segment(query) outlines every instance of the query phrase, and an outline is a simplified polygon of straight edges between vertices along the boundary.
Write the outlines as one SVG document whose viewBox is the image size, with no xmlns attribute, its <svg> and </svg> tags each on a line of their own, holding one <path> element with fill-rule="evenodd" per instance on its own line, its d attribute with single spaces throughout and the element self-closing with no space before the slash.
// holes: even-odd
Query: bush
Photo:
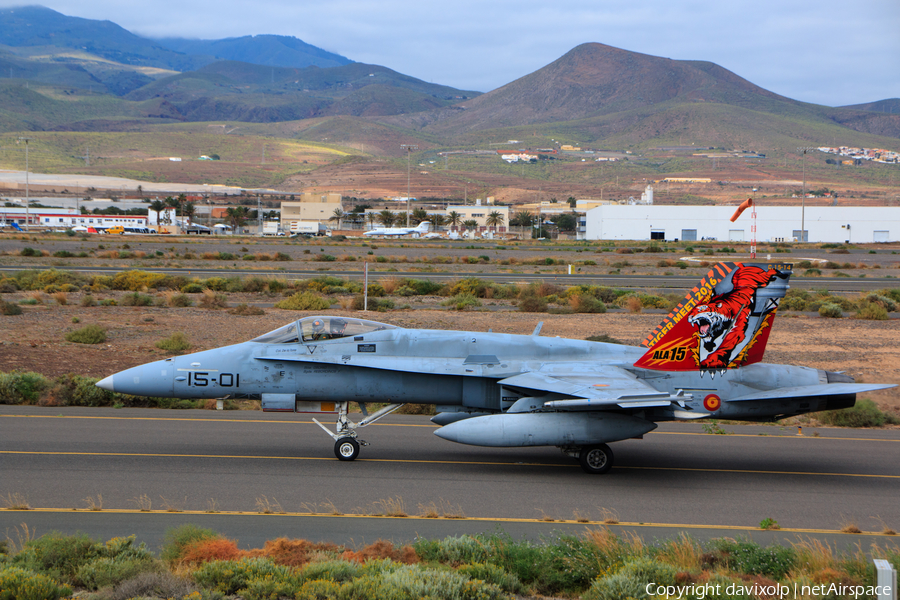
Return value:
<svg viewBox="0 0 900 600">
<path fill-rule="evenodd" d="M 883 305 L 876 303 L 867 303 L 860 307 L 855 316 L 860 319 L 871 320 L 888 320 L 888 311 Z"/>
<path fill-rule="evenodd" d="M 197 542 L 220 537 L 218 533 L 210 529 L 202 528 L 193 524 L 186 524 L 177 527 L 168 529 L 165 533 L 163 545 L 160 554 L 160 558 L 171 565 L 177 564 L 181 559 L 183 553 L 188 546 Z"/>
<path fill-rule="evenodd" d="M 794 548 L 775 545 L 763 547 L 753 542 L 745 540 L 738 541 L 728 538 L 713 540 L 713 547 L 722 554 L 724 561 L 729 568 L 737 572 L 754 575 L 763 575 L 778 580 L 783 579 L 794 566 L 796 555 Z"/>
<path fill-rule="evenodd" d="M 112 586 L 146 572 L 158 572 L 162 570 L 162 565 L 158 562 L 149 558 L 145 559 L 115 557 L 113 558 L 102 558 L 83 565 L 77 570 L 75 578 L 80 585 L 92 590 L 96 590 L 103 587 Z"/>
<path fill-rule="evenodd" d="M 842 308 L 838 305 L 833 303 L 826 303 L 819 307 L 818 311 L 820 316 L 826 318 L 840 318 L 843 316 L 843 312 Z"/>
<path fill-rule="evenodd" d="M 180 289 L 181 293 L 190 294 L 202 293 L 204 288 L 201 284 L 196 282 L 192 282 L 185 285 Z"/>
<path fill-rule="evenodd" d="M 157 348 L 176 354 L 180 354 L 190 349 L 192 345 L 187 339 L 184 333 L 179 331 L 174 333 L 169 337 L 159 341 L 155 344 Z"/>
<path fill-rule="evenodd" d="M 41 374 L 32 372 L 15 372 L 9 373 L 0 373 L 0 404 L 34 404 L 50 386 L 51 382 Z"/>
<path fill-rule="evenodd" d="M 137 292 L 143 290 L 164 287 L 169 278 L 167 275 L 159 273 L 153 273 L 136 270 L 131 270 L 118 273 L 109 281 L 109 287 L 113 289 L 131 291 Z"/>
<path fill-rule="evenodd" d="M 886 310 L 888 312 L 897 312 L 897 303 L 892 299 L 886 296 L 875 293 L 870 293 L 865 298 L 865 302 L 882 305 Z"/>
<path fill-rule="evenodd" d="M 470 307 L 477 307 L 481 306 L 481 302 L 472 294 L 462 293 L 464 294 L 458 294 L 441 302 L 442 306 L 450 306 L 459 311 L 465 310 Z"/>
<path fill-rule="evenodd" d="M 129 600 L 133 598 L 198 598 L 211 599 L 215 596 L 199 594 L 194 585 L 187 580 L 168 572 L 149 571 L 140 574 L 117 585 L 110 591 L 104 591 L 103 600 Z"/>
<path fill-rule="evenodd" d="M 148 295 L 139 293 L 135 291 L 122 297 L 119 303 L 123 306 L 153 306 L 153 298 Z"/>
<path fill-rule="evenodd" d="M 276 308 L 291 310 L 310 310 L 315 311 L 328 309 L 332 302 L 317 294 L 308 292 L 299 292 L 275 304 Z"/>
<path fill-rule="evenodd" d="M 13 557 L 11 563 L 18 566 L 48 575 L 62 582 L 71 583 L 77 583 L 76 573 L 81 566 L 104 556 L 104 546 L 84 534 L 80 534 L 69 536 L 53 532 L 25 543 L 23 549 Z"/>
<path fill-rule="evenodd" d="M 495 585 L 505 592 L 511 594 L 524 594 L 526 590 L 520 580 L 513 574 L 509 573 L 500 567 L 489 563 L 476 563 L 459 566 L 457 570 L 474 580 L 480 580 Z"/>
<path fill-rule="evenodd" d="M 291 568 L 274 564 L 269 558 L 243 558 L 236 561 L 214 561 L 206 563 L 193 573 L 193 580 L 202 587 L 211 588 L 220 593 L 230 595 L 240 593 L 243 597 L 243 591 L 251 581 L 264 579 L 268 578 L 275 581 L 291 580 Z"/>
<path fill-rule="evenodd" d="M 843 427 L 879 427 L 887 423 L 893 423 L 898 420 L 892 415 L 882 412 L 874 402 L 868 399 L 861 399 L 852 407 L 848 408 L 821 412 L 816 415 L 819 421 L 828 425 Z"/>
<path fill-rule="evenodd" d="M 202 282 L 207 289 L 215 291 L 225 291 L 227 286 L 227 279 L 220 277 L 212 277 Z"/>
<path fill-rule="evenodd" d="M 243 316 L 264 315 L 265 311 L 259 307 L 247 305 L 246 303 L 242 303 L 232 308 L 228 309 L 227 313 L 234 315 Z"/>
<path fill-rule="evenodd" d="M 65 338 L 69 342 L 85 344 L 97 344 L 106 342 L 106 330 L 102 327 L 98 325 L 87 325 L 85 327 L 66 333 Z"/>
<path fill-rule="evenodd" d="M 577 313 L 605 313 L 607 309 L 606 305 L 601 301 L 588 294 L 576 294 L 569 297 L 569 304 L 573 311 Z"/>
<path fill-rule="evenodd" d="M 42 256 L 42 252 L 34 249 L 30 247 L 24 247 L 20 252 L 21 256 L 29 257 Z"/>
<path fill-rule="evenodd" d="M 518 301 L 518 310 L 521 312 L 547 312 L 547 302 L 544 298 L 536 296 L 525 296 Z"/>
<path fill-rule="evenodd" d="M 641 558 L 627 563 L 613 575 L 601 578 L 595 581 L 587 592 L 581 597 L 585 600 L 619 600 L 625 598 L 648 598 L 646 591 L 648 584 L 666 586 L 675 584 L 676 569 L 670 565 L 646 558 Z"/>
<path fill-rule="evenodd" d="M 56 600 L 62 597 L 69 597 L 72 593 L 72 589 L 55 581 L 47 576 L 14 566 L 8 566 L 0 570 L 0 600 Z"/>
<path fill-rule="evenodd" d="M 193 304 L 193 300 L 187 295 L 183 293 L 178 293 L 172 294 L 171 292 L 167 292 L 166 304 L 171 307 L 191 307 Z"/>
<path fill-rule="evenodd" d="M 20 306 L 14 303 L 0 300 L 0 315 L 11 316 L 19 315 L 23 312 Z"/>
<path fill-rule="evenodd" d="M 227 298 L 224 294 L 217 293 L 207 289 L 203 291 L 202 295 L 199 301 L 199 306 L 208 309 L 215 309 L 224 308 L 228 307 Z"/>
<path fill-rule="evenodd" d="M 606 343 L 619 344 L 623 344 L 623 342 L 606 334 L 602 334 L 598 335 L 593 335 L 585 338 L 586 341 L 590 341 Z"/>
<path fill-rule="evenodd" d="M 380 312 L 385 312 L 395 308 L 395 304 L 392 299 L 384 298 L 378 298 L 368 297 L 368 309 Z M 359 294 L 359 295 L 354 296 L 351 306 L 352 310 L 363 310 L 365 305 L 365 299 L 363 295 Z"/>
</svg>

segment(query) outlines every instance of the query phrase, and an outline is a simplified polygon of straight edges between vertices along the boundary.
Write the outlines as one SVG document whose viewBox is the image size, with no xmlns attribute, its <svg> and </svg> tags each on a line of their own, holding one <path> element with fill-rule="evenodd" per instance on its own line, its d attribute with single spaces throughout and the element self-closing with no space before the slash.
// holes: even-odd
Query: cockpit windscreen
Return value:
<svg viewBox="0 0 900 600">
<path fill-rule="evenodd" d="M 396 328 L 391 325 L 360 319 L 332 316 L 315 316 L 305 318 L 277 329 L 252 340 L 259 343 L 274 344 L 286 344 L 302 342 L 321 341 L 353 336 L 359 336 L 377 331 Z"/>
</svg>

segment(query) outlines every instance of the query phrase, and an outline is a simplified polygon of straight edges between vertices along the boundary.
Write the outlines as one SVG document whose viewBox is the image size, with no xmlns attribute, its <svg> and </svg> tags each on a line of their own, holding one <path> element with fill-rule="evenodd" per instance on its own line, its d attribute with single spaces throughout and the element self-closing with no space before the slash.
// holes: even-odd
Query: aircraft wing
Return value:
<svg viewBox="0 0 900 600">
<path fill-rule="evenodd" d="M 520 374 L 500 380 L 499 384 L 526 393 L 535 392 L 537 396 L 552 393 L 568 396 L 572 398 L 545 402 L 543 406 L 549 408 L 576 410 L 587 410 L 621 408 L 668 407 L 671 403 L 689 399 L 689 396 L 677 395 L 661 392 L 642 382 L 623 369 L 613 366 L 604 366 L 584 374 L 557 374 L 538 371 Z"/>
<path fill-rule="evenodd" d="M 895 387 L 895 384 L 867 384 L 845 383 L 831 383 L 814 385 L 778 388 L 770 390 L 754 392 L 746 395 L 727 399 L 731 401 L 745 401 L 828 396 L 835 395 L 856 394 Z"/>
</svg>

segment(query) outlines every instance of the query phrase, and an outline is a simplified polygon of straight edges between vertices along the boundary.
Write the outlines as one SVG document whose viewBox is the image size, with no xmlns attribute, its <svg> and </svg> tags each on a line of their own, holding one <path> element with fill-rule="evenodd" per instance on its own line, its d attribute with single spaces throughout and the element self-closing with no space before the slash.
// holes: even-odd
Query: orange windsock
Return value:
<svg viewBox="0 0 900 600">
<path fill-rule="evenodd" d="M 731 222 L 735 222 L 737 219 L 745 210 L 753 205 L 753 201 L 752 198 L 749 198 L 742 203 L 741 203 L 733 215 L 730 219 Z"/>
</svg>

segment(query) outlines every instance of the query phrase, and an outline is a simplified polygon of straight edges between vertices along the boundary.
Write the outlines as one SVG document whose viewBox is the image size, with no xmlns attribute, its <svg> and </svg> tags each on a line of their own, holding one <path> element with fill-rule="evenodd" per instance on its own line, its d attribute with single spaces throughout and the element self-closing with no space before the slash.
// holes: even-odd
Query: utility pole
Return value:
<svg viewBox="0 0 900 600">
<path fill-rule="evenodd" d="M 30 205 L 29 182 L 29 142 L 32 138 L 24 137 L 19 137 L 18 141 L 25 141 L 26 167 L 25 171 L 26 181 L 26 219 L 25 226 L 27 232 L 30 222 Z"/>
<path fill-rule="evenodd" d="M 262 235 L 263 231 L 262 226 L 263 228 L 262 220 L 261 203 L 261 199 L 260 194 L 257 194 L 257 206 L 258 228 L 258 235 Z"/>
<path fill-rule="evenodd" d="M 806 185 L 805 164 L 806 166 L 805 156 L 809 151 L 816 150 L 816 147 L 798 147 L 797 149 L 801 154 L 803 177 L 803 183 L 801 201 L 801 224 L 800 237 L 799 241 L 802 243 L 806 241 L 805 228 L 805 203 Z"/>
<path fill-rule="evenodd" d="M 408 180 L 406 202 L 406 227 L 409 227 L 409 222 L 410 216 L 409 212 L 410 194 L 410 158 L 412 150 L 417 150 L 419 145 L 413 144 L 401 144 L 400 147 L 405 148 L 407 152 L 408 172 Z"/>
</svg>

